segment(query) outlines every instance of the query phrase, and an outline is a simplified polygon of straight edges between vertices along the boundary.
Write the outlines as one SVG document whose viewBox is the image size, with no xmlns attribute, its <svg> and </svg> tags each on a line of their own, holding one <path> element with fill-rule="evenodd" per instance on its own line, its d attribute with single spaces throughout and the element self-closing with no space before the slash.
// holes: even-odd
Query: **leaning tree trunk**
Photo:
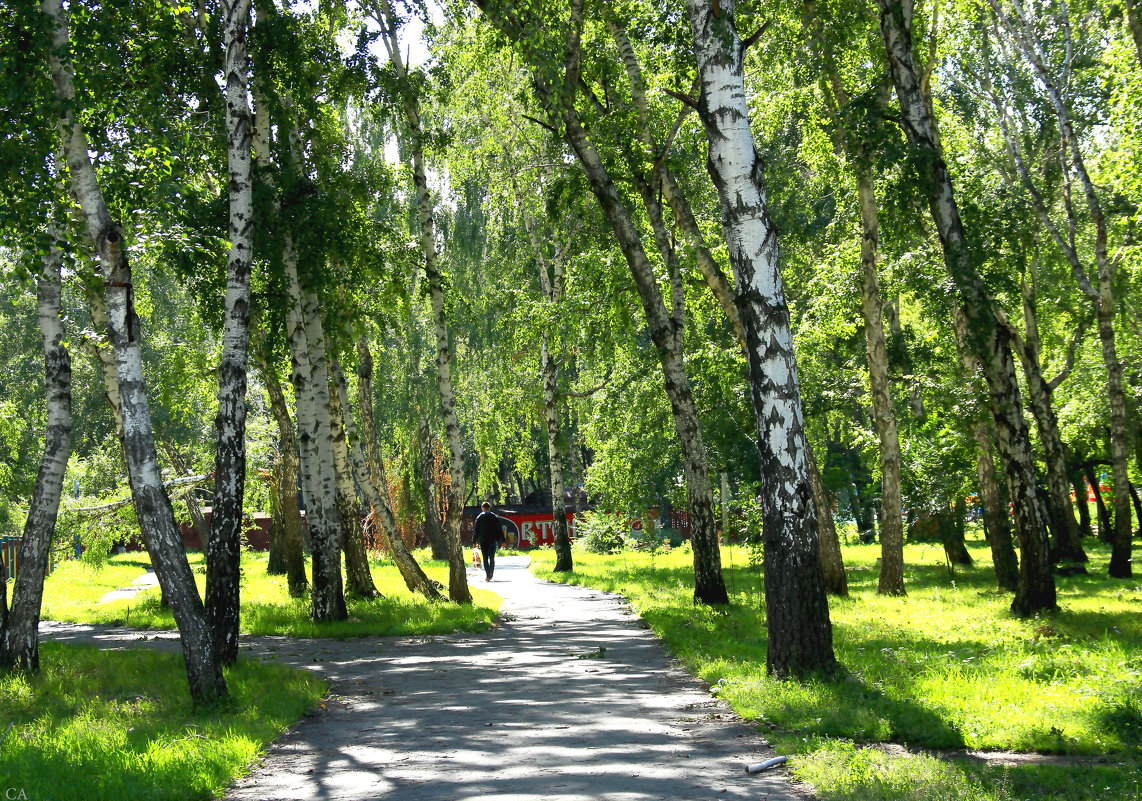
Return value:
<svg viewBox="0 0 1142 801">
<path fill-rule="evenodd" d="M 1052 401 L 1053 389 L 1043 375 L 1039 357 L 1040 347 L 1036 318 L 1029 288 L 1025 281 L 1024 292 L 1025 340 L 1021 344 L 1013 331 L 1018 352 L 1023 365 L 1030 405 L 1035 418 L 1044 452 L 1048 493 L 1052 517 L 1056 522 L 1056 536 L 1052 554 L 1053 560 L 1065 564 L 1070 572 L 1086 572 L 1080 565 L 1088 560 L 1080 542 L 1078 526 L 1070 499 L 1070 484 L 1067 474 L 1065 451 Z"/>
<path fill-rule="evenodd" d="M 666 392 L 671 403 L 675 429 L 683 455 L 693 550 L 696 601 L 711 604 L 728 604 L 728 596 L 722 575 L 713 499 L 701 430 L 681 350 L 681 332 L 675 320 L 667 313 L 654 273 L 637 232 L 598 153 L 590 142 L 573 109 L 562 107 L 554 110 L 563 117 L 567 138 L 585 171 L 592 189 L 615 231 L 637 288 L 662 367 Z"/>
<path fill-rule="evenodd" d="M 777 676 L 834 670 L 836 664 L 832 646 L 832 631 L 824 587 L 792 335 L 780 271 L 776 229 L 769 217 L 760 161 L 749 125 L 743 77 L 743 46 L 735 27 L 734 1 L 687 0 L 701 87 L 698 109 L 709 143 L 707 168 L 720 198 L 738 309 L 746 333 L 751 395 L 757 427 L 762 483 L 764 562 L 768 631 L 767 671 Z"/>
<path fill-rule="evenodd" d="M 1005 592 L 1018 590 L 1019 569 L 1012 539 L 1010 521 L 1002 489 L 998 481 L 993 459 L 990 428 L 981 408 L 977 413 L 972 424 L 972 433 L 976 446 L 976 459 L 977 477 L 994 568 L 999 590 Z M 966 321 L 961 309 L 957 308 L 953 318 L 957 347 L 964 370 L 973 389 L 978 391 L 978 377 L 981 371 L 978 358 L 969 349 L 966 342 Z"/>
<path fill-rule="evenodd" d="M 556 559 L 553 571 L 558 572 L 569 572 L 573 570 L 572 554 L 564 500 L 563 457 L 556 382 L 557 372 L 554 355 L 550 351 L 547 331 L 543 331 L 541 346 L 541 366 L 544 390 L 544 414 L 549 454 L 554 542 Z"/>
<path fill-rule="evenodd" d="M 1048 533 L 1039 513 L 1031 448 L 1008 333 L 999 325 L 982 279 L 974 267 L 957 205 L 951 178 L 938 144 L 935 123 L 930 114 L 913 61 L 912 38 L 912 0 L 879 0 L 881 31 L 901 111 L 901 122 L 910 143 L 921 155 L 922 173 L 929 204 L 943 247 L 945 264 L 957 290 L 967 321 L 967 346 L 978 354 L 989 389 L 996 439 L 1008 480 L 1021 554 L 1019 583 L 1011 608 L 1018 616 L 1031 616 L 1037 612 L 1058 609 L 1049 553 Z"/>
<path fill-rule="evenodd" d="M 143 375 L 139 322 L 134 309 L 131 272 L 120 225 L 114 220 L 104 200 L 89 155 L 87 137 L 75 113 L 76 97 L 71 60 L 61 61 L 70 51 L 67 17 L 60 0 L 43 0 L 40 6 L 53 30 L 49 61 L 56 94 L 62 109 L 58 120 L 71 189 L 83 213 L 88 234 L 102 264 L 109 317 L 109 328 L 114 348 L 124 432 L 124 449 L 137 519 L 148 536 L 158 581 L 169 601 L 179 630 L 191 696 L 197 705 L 214 703 L 228 694 L 221 665 L 215 653 L 204 608 L 187 561 L 170 501 L 161 482 Z"/>
<path fill-rule="evenodd" d="M 1099 523 L 1098 538 L 1104 542 L 1111 543 L 1113 535 L 1113 528 L 1111 524 L 1110 514 L 1101 491 L 1101 482 L 1094 469 L 1094 463 L 1089 461 L 1083 465 L 1084 474 L 1094 497 Z"/>
<path fill-rule="evenodd" d="M 1071 475 L 1070 479 L 1078 508 L 1080 537 L 1094 537 L 1094 532 L 1091 523 L 1087 492 L 1083 478 L 1079 475 Z"/>
<path fill-rule="evenodd" d="M 396 15 L 388 0 L 379 0 L 379 19 L 383 21 L 383 37 L 391 64 L 402 87 L 403 107 L 410 135 L 413 178 L 420 226 L 420 244 L 432 307 L 436 341 L 436 373 L 445 433 L 450 453 L 450 494 L 445 523 L 449 560 L 449 598 L 457 603 L 471 603 L 472 599 L 468 585 L 465 559 L 460 537 L 460 530 L 466 496 L 464 455 L 451 375 L 451 354 L 443 277 L 438 264 L 432 203 L 427 183 L 424 155 L 424 133 L 420 114 L 419 97 L 410 83 L 399 49 Z"/>
<path fill-rule="evenodd" d="M 339 387 L 342 378 L 336 360 L 333 364 L 334 379 L 339 384 L 329 393 L 333 452 L 336 483 L 336 498 L 340 516 L 342 549 L 345 557 L 347 592 L 355 597 L 370 599 L 380 596 L 372 578 L 365 546 L 361 512 L 353 479 L 353 472 L 350 464 L 344 420 L 349 411 L 342 408 Z"/>
<path fill-rule="evenodd" d="M 271 410 L 278 428 L 281 457 L 281 470 L 279 491 L 282 526 L 280 549 L 290 597 L 302 597 L 308 586 L 308 580 L 305 573 L 304 546 L 301 517 L 298 502 L 298 481 L 299 465 L 297 440 L 285 396 L 278 381 L 276 371 L 271 371 L 264 361 L 259 361 L 259 369 L 269 397 Z"/>
<path fill-rule="evenodd" d="M 366 495 L 366 499 L 379 518 L 382 537 L 409 590 L 423 594 L 429 601 L 441 600 L 438 585 L 426 576 L 416 560 L 408 550 L 398 530 L 394 516 L 390 508 L 387 481 L 380 458 L 379 444 L 375 438 L 375 423 L 371 406 L 365 403 L 372 400 L 371 383 L 366 382 L 364 389 L 360 387 L 362 406 L 362 417 L 366 422 L 367 431 L 372 431 L 372 439 L 367 443 L 371 457 L 367 458 L 361 446 L 344 378 L 339 369 L 335 375 L 336 383 L 335 390 L 339 396 L 349 447 L 349 454 L 355 475 Z"/>
<path fill-rule="evenodd" d="M 436 497 L 435 474 L 430 425 L 428 417 L 421 409 L 418 413 L 418 422 L 416 436 L 416 446 L 420 469 L 420 482 L 425 507 L 424 518 L 425 533 L 430 543 L 432 559 L 444 561 L 448 559 L 448 550 L 447 541 L 442 527 Z"/>
<path fill-rule="evenodd" d="M 34 671 L 39 669 L 38 630 L 44 583 L 62 490 L 63 480 L 71 450 L 72 417 L 71 412 L 71 359 L 65 343 L 60 315 L 62 290 L 61 272 L 62 256 L 53 232 L 53 240 L 45 257 L 37 289 L 37 312 L 45 360 L 46 427 L 44 448 L 18 554 L 18 569 L 13 589 L 11 606 L 0 632 L 0 666 Z"/>
<path fill-rule="evenodd" d="M 889 365 L 877 266 L 879 239 L 879 221 L 874 182 L 863 170 L 857 178 L 860 203 L 862 236 L 861 253 L 862 276 L 860 280 L 870 381 L 870 394 L 873 414 L 878 432 L 881 467 L 881 564 L 877 594 L 900 595 L 905 594 L 904 579 L 900 440 L 891 395 Z"/>
<path fill-rule="evenodd" d="M 215 465 L 215 487 L 210 526 L 210 541 L 206 551 L 206 608 L 216 652 L 223 664 L 233 664 L 238 656 L 240 573 L 240 553 L 246 461 L 245 428 L 250 306 L 250 284 L 254 220 L 251 153 L 251 117 L 247 96 L 248 57 L 245 40 L 251 0 L 223 0 L 221 7 L 225 54 L 227 153 L 229 169 L 229 240 L 222 348 L 219 370 L 218 409 L 216 417 L 217 447 Z"/>
<path fill-rule="evenodd" d="M 832 514 L 830 499 L 821 476 L 811 445 L 806 451 L 814 500 L 817 508 L 818 536 L 820 547 L 822 570 L 826 591 L 830 594 L 840 596 L 848 596 L 847 580 L 834 519 Z"/>
</svg>

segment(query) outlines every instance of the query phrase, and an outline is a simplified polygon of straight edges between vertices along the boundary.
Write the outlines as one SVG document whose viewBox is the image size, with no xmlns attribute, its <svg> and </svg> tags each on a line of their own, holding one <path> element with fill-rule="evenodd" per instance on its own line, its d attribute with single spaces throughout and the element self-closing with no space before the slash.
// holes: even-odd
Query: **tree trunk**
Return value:
<svg viewBox="0 0 1142 801">
<path fill-rule="evenodd" d="M 370 505 L 380 520 L 382 537 L 407 587 L 414 592 L 419 592 L 432 601 L 441 599 L 436 583 L 428 578 L 407 548 L 398 530 L 389 502 L 387 481 L 380 459 L 378 442 L 368 442 L 373 464 L 366 457 L 361 447 L 355 421 L 353 417 L 344 375 L 338 369 L 335 374 L 335 390 L 339 395 L 353 469 Z M 362 410 L 362 417 L 366 420 L 372 416 L 372 408 Z M 371 384 L 367 380 L 365 388 L 358 390 L 371 396 Z M 373 479 L 373 475 L 379 477 L 380 487 Z M 372 427 L 375 433 L 375 422 Z"/>
<path fill-rule="evenodd" d="M 284 259 L 291 303 L 287 311 L 287 327 L 293 367 L 291 374 L 297 405 L 297 421 L 306 514 L 312 549 L 311 607 L 314 621 L 337 620 L 347 618 L 340 567 L 340 521 L 336 503 L 330 423 L 327 367 L 319 368 L 314 359 L 318 354 L 324 361 L 324 343 L 319 320 L 313 325 L 312 316 L 320 314 L 314 294 L 302 290 L 297 273 L 295 252 L 287 235 Z M 312 335 L 320 336 L 320 344 L 309 342 Z"/>
<path fill-rule="evenodd" d="M 1091 489 L 1095 501 L 1099 522 L 1098 538 L 1104 542 L 1112 543 L 1113 531 L 1109 511 L 1101 492 L 1101 484 L 1099 478 L 1096 474 L 1093 463 L 1087 462 L 1083 467 L 1085 476 Z"/>
<path fill-rule="evenodd" d="M 344 420 L 350 411 L 341 407 L 339 384 L 342 379 L 339 366 L 334 360 L 333 367 L 334 380 L 338 382 L 338 387 L 330 392 L 330 414 L 336 486 L 336 498 L 340 516 L 341 544 L 345 558 L 347 593 L 358 598 L 371 599 L 379 596 L 372 578 L 365 546 L 361 511 L 353 479 L 353 472 L 350 464 Z"/>
<path fill-rule="evenodd" d="M 879 241 L 879 219 L 874 185 L 870 176 L 862 171 L 857 178 L 861 212 L 862 243 L 861 248 L 862 277 L 860 281 L 870 381 L 870 399 L 878 433 L 881 468 L 881 564 L 878 586 L 878 595 L 901 595 L 905 593 L 904 582 L 902 507 L 900 475 L 901 466 L 900 445 L 897 423 L 892 401 L 888 359 L 877 265 Z"/>
<path fill-rule="evenodd" d="M 1030 444 L 1008 333 L 999 325 L 982 280 L 972 263 L 949 172 L 938 144 L 935 122 L 930 114 L 913 61 L 912 40 L 912 0 L 879 0 L 881 31 L 901 111 L 901 123 L 912 146 L 922 154 L 922 173 L 929 204 L 943 247 L 945 263 L 958 292 L 966 320 L 966 343 L 979 357 L 989 389 L 997 443 L 1002 458 L 1012 498 L 1016 529 L 1021 551 L 1019 583 L 1011 606 L 1014 613 L 1023 617 L 1058 608 L 1050 560 L 1048 535 L 1038 509 Z"/>
<path fill-rule="evenodd" d="M 720 197 L 730 262 L 734 275 L 738 309 L 746 334 L 752 400 L 758 432 L 762 482 L 764 561 L 768 630 L 767 671 L 776 676 L 835 670 L 831 629 L 822 573 L 795 356 L 780 270 L 776 228 L 769 216 L 760 160 L 749 125 L 743 78 L 743 48 L 734 23 L 734 1 L 687 0 L 701 87 L 698 109 L 709 143 L 707 168 Z"/>
<path fill-rule="evenodd" d="M 441 523 L 436 497 L 436 487 L 434 477 L 434 457 L 432 446 L 431 432 L 428 417 L 423 410 L 419 410 L 416 437 L 416 446 L 420 469 L 420 483 L 425 507 L 424 522 L 425 533 L 430 544 L 432 559 L 443 561 L 448 560 L 448 550 L 447 541 Z"/>
<path fill-rule="evenodd" d="M 722 575 L 713 500 L 700 426 L 681 351 L 681 325 L 667 313 L 652 266 L 647 258 L 639 236 L 598 153 L 590 142 L 573 108 L 561 105 L 548 90 L 547 103 L 550 112 L 562 117 L 568 141 L 583 167 L 593 191 L 617 236 L 635 283 L 662 366 L 666 391 L 671 403 L 675 428 L 683 454 L 693 549 L 696 601 L 709 604 L 728 604 L 728 596 Z"/>
<path fill-rule="evenodd" d="M 298 501 L 298 478 L 299 464 L 297 439 L 285 396 L 278 381 L 276 371 L 271 371 L 264 361 L 260 360 L 258 366 L 269 397 L 271 410 L 277 424 L 281 455 L 280 498 L 280 510 L 282 521 L 281 554 L 290 597 L 302 597 L 308 586 L 304 563 L 302 524 Z"/>
<path fill-rule="evenodd" d="M 412 170 L 421 231 L 419 239 L 432 307 L 436 339 L 436 373 L 446 440 L 450 454 L 450 494 L 445 523 L 450 565 L 449 598 L 457 603 L 471 603 L 472 597 L 467 583 L 466 562 L 460 538 L 460 530 L 465 500 L 465 474 L 464 457 L 451 374 L 451 353 L 443 278 L 438 265 L 432 203 L 427 184 L 423 144 L 424 134 L 420 114 L 419 99 L 414 88 L 410 86 L 405 64 L 400 55 L 395 14 L 388 0 L 378 0 L 383 39 L 398 80 L 404 89 L 403 104 L 411 141 Z"/>
<path fill-rule="evenodd" d="M 1092 528 L 1086 489 L 1084 481 L 1081 475 L 1072 475 L 1071 480 L 1079 515 L 1079 521 L 1080 537 L 1094 537 L 1094 532 Z"/>
<path fill-rule="evenodd" d="M 1086 571 L 1077 565 L 1088 561 L 1079 538 L 1078 526 L 1070 499 L 1070 483 L 1068 479 L 1065 452 L 1052 402 L 1053 389 L 1043 375 L 1039 356 L 1041 348 L 1038 333 L 1032 286 L 1024 279 L 1022 289 L 1026 335 L 1023 342 L 1019 341 L 1017 332 L 1013 332 L 1013 340 L 1023 365 L 1031 408 L 1036 421 L 1044 452 L 1050 513 L 1057 530 L 1052 549 L 1052 560 L 1065 564 L 1068 571 Z"/>
<path fill-rule="evenodd" d="M 541 354 L 541 367 L 544 389 L 544 410 L 549 456 L 553 521 L 554 547 L 556 554 L 554 572 L 571 572 L 574 567 L 564 502 L 563 455 L 561 441 L 561 429 L 557 401 L 557 368 L 554 357 L 549 348 L 548 335 L 546 330 L 542 333 Z"/>
<path fill-rule="evenodd" d="M 246 465 L 245 426 L 254 209 L 251 173 L 251 116 L 247 99 L 248 56 L 245 40 L 251 0 L 223 0 L 221 6 L 223 36 L 227 139 L 230 249 L 227 261 L 227 279 L 216 422 L 217 441 L 214 494 L 209 545 L 206 554 L 206 608 L 217 656 L 225 666 L 236 662 L 238 655 L 240 572 L 240 552 Z"/>
<path fill-rule="evenodd" d="M 1142 14 L 1137 5 L 1137 0 L 1125 0 L 1125 6 L 1127 13 L 1127 22 L 1134 42 L 1136 46 L 1137 55 L 1139 66 L 1142 66 Z"/>
<path fill-rule="evenodd" d="M 847 580 L 838 537 L 832 512 L 830 499 L 822 480 L 812 447 L 806 450 L 814 499 L 817 509 L 818 532 L 822 569 L 826 590 L 830 594 L 840 596 L 848 596 Z"/>
<path fill-rule="evenodd" d="M 18 569 L 13 588 L 11 606 L 0 629 L 0 666 L 34 671 L 39 669 L 38 630 L 44 583 L 62 490 L 63 480 L 71 450 L 72 419 L 71 410 L 71 359 L 65 343 L 61 317 L 62 282 L 61 277 L 62 256 L 53 230 L 53 240 L 43 260 L 43 268 L 37 285 L 37 313 L 45 360 L 46 427 L 44 448 L 18 554 Z"/>
<path fill-rule="evenodd" d="M 137 517 L 149 539 L 158 580 L 171 605 L 179 631 L 191 695 L 196 705 L 211 704 L 227 696 L 226 682 L 214 649 L 203 605 L 183 549 L 170 501 L 161 482 L 143 377 L 139 323 L 134 310 L 130 267 L 120 228 L 105 203 L 90 161 L 86 134 L 75 113 L 74 75 L 70 61 L 60 62 L 70 51 L 67 17 L 60 0 L 43 0 L 41 7 L 52 30 L 53 47 L 49 54 L 52 77 L 61 107 L 59 121 L 63 151 L 68 168 L 70 188 L 83 213 L 88 235 L 102 263 L 111 337 L 114 347 L 121 409 L 124 427 L 124 449 Z"/>
</svg>

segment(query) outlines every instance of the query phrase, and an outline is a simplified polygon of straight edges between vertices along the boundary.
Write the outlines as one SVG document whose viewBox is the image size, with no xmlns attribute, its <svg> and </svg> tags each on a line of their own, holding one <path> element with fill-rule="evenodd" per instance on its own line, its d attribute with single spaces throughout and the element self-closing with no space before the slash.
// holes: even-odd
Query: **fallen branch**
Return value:
<svg viewBox="0 0 1142 801">
<path fill-rule="evenodd" d="M 101 505 L 86 507 L 61 508 L 60 513 L 70 513 L 88 516 L 102 516 L 132 503 L 133 498 L 127 498 Z M 163 488 L 167 490 L 180 486 L 201 484 L 213 477 L 213 473 L 199 475 L 188 476 L 168 481 L 163 484 Z"/>
</svg>

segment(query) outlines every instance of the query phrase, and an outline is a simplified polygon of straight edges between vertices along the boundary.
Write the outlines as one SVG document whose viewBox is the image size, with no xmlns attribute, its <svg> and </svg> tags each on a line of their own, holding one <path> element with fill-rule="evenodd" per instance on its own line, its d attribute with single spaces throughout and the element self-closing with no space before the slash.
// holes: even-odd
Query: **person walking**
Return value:
<svg viewBox="0 0 1142 801">
<path fill-rule="evenodd" d="M 485 575 L 485 581 L 491 581 L 494 572 L 495 562 L 495 553 L 498 545 L 505 540 L 500 521 L 497 515 L 491 511 L 490 503 L 484 501 L 481 507 L 482 511 L 476 518 L 474 526 L 474 540 L 480 547 Z"/>
</svg>

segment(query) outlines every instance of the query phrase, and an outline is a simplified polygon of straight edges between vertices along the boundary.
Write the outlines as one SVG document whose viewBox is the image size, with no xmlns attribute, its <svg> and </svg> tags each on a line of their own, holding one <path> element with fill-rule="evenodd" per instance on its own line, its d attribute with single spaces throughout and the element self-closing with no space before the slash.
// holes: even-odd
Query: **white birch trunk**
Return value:
<svg viewBox="0 0 1142 801">
<path fill-rule="evenodd" d="M 701 91 L 698 108 L 709 141 L 708 170 L 721 200 L 724 228 L 735 282 L 736 302 L 745 332 L 761 465 L 765 578 L 769 637 L 767 661 L 768 672 L 779 676 L 835 669 L 831 627 L 823 581 L 814 504 L 810 480 L 793 341 L 780 271 L 776 230 L 768 214 L 760 160 L 755 148 L 745 97 L 741 41 L 734 24 L 734 1 L 688 0 Z"/>
<path fill-rule="evenodd" d="M 40 7 L 52 28 L 53 49 L 48 56 L 56 95 L 62 106 L 59 123 L 71 190 L 82 211 L 88 234 L 102 264 L 111 337 L 114 346 L 124 433 L 124 450 L 138 519 L 151 544 L 155 570 L 161 586 L 170 603 L 179 630 L 191 694 L 195 704 L 210 704 L 228 695 L 220 663 L 215 654 L 205 611 L 186 558 L 170 502 L 160 477 L 143 376 L 139 324 L 133 308 L 131 273 L 120 226 L 112 217 L 102 195 L 89 157 L 86 135 L 75 114 L 76 97 L 71 62 L 59 58 L 70 52 L 67 16 L 60 0 L 42 0 Z"/>
<path fill-rule="evenodd" d="M 348 408 L 343 408 L 339 387 L 344 381 L 339 365 L 334 360 L 333 369 L 335 385 L 330 392 L 330 413 L 336 488 L 336 500 L 340 516 L 341 544 L 345 559 L 347 585 L 346 590 L 349 594 L 362 598 L 371 599 L 379 596 L 372 578 L 365 546 L 361 512 L 354 483 L 353 470 L 350 463 L 345 421 L 350 412 Z"/>
<path fill-rule="evenodd" d="M 61 274 L 62 256 L 53 230 L 53 240 L 43 262 L 37 288 L 37 314 L 45 361 L 46 428 L 44 449 L 18 554 L 18 569 L 12 595 L 12 602 L 0 636 L 0 665 L 33 671 L 39 670 L 38 629 L 45 575 L 48 567 L 50 547 L 55 530 L 64 476 L 71 450 L 72 417 L 71 412 L 71 359 L 65 343 L 61 318 Z"/>
<path fill-rule="evenodd" d="M 207 553 L 206 607 L 216 653 L 223 664 L 234 664 L 238 655 L 240 588 L 240 552 L 246 465 L 245 428 L 251 277 L 254 221 L 251 146 L 251 115 L 247 98 L 248 57 L 245 38 L 250 14 L 250 0 L 223 0 L 221 6 L 223 31 L 229 201 L 229 241 L 221 362 L 219 366 L 218 408 L 216 422 L 215 488 Z"/>
</svg>

